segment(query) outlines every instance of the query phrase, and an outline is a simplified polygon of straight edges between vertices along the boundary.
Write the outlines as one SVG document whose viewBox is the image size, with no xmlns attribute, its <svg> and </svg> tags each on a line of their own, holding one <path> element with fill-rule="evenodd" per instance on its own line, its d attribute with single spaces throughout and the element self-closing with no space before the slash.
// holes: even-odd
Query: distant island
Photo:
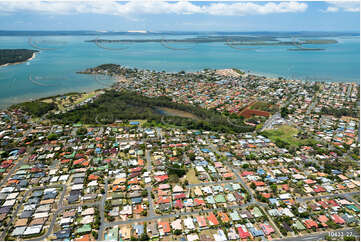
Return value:
<svg viewBox="0 0 361 242">
<path fill-rule="evenodd" d="M 137 43 L 162 42 L 169 42 L 192 43 L 200 43 L 223 42 L 232 42 L 232 45 L 292 45 L 296 44 L 300 45 L 305 44 L 335 44 L 339 42 L 334 39 L 313 39 L 303 40 L 283 41 L 279 41 L 276 37 L 268 36 L 199 36 L 194 38 L 172 39 L 155 38 L 153 39 L 100 39 L 98 38 L 90 40 L 85 40 L 85 42 L 102 42 L 111 43 L 115 42 L 126 43 L 130 42 Z"/>
<path fill-rule="evenodd" d="M 0 66 L 5 66 L 9 64 L 17 64 L 30 60 L 34 58 L 36 53 L 40 51 L 35 50 L 23 49 L 0 49 Z"/>
<path fill-rule="evenodd" d="M 232 48 L 237 48 L 237 46 L 293 46 L 298 47 L 295 49 L 287 49 L 293 51 L 303 51 L 322 50 L 326 50 L 322 48 L 306 48 L 301 45 L 308 45 L 312 44 L 321 45 L 335 44 L 339 42 L 334 39 L 307 39 L 299 40 L 283 41 L 279 41 L 276 37 L 268 36 L 199 36 L 194 38 L 174 39 L 160 39 L 156 38 L 152 39 L 101 39 L 85 40 L 85 42 L 93 42 L 98 45 L 100 43 L 148 43 L 152 42 L 153 43 L 157 42 L 163 45 L 167 43 L 205 43 L 224 42 L 224 44 Z M 172 47 L 164 46 L 170 48 Z"/>
</svg>

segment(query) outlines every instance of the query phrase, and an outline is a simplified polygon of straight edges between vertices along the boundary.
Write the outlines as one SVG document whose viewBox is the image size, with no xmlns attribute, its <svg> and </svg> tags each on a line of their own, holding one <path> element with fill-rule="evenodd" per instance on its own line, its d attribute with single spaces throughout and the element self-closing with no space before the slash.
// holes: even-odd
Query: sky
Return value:
<svg viewBox="0 0 361 242">
<path fill-rule="evenodd" d="M 360 2 L 344 1 L 261 1 L 189 1 L 185 0 L 175 1 L 147 0 L 120 1 L 108 0 L 99 1 L 91 0 L 54 0 L 50 1 L 30 0 L 0 0 L 0 30 L 82 30 L 115 31 L 141 30 L 154 31 L 293 31 L 343 31 L 360 32 Z"/>
</svg>

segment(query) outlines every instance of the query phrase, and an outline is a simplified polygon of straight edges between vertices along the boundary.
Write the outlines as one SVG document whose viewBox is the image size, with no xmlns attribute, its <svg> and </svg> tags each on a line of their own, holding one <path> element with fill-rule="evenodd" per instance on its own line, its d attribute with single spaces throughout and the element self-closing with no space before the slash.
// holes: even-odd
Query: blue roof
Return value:
<svg viewBox="0 0 361 242">
<path fill-rule="evenodd" d="M 201 166 L 207 166 L 208 164 L 208 162 L 206 161 L 199 161 L 195 162 L 196 165 Z"/>
<path fill-rule="evenodd" d="M 259 175 L 264 175 L 265 173 L 266 172 L 262 169 L 258 169 L 257 172 Z"/>
<path fill-rule="evenodd" d="M 16 154 L 20 151 L 18 150 L 14 150 L 10 152 L 10 155 Z"/>
<path fill-rule="evenodd" d="M 133 198 L 131 199 L 132 203 L 138 204 L 142 202 L 142 198 L 140 197 L 136 197 L 138 198 Z"/>
<path fill-rule="evenodd" d="M 332 173 L 335 174 L 341 174 L 342 172 L 338 170 L 332 170 Z"/>
<path fill-rule="evenodd" d="M 276 179 L 283 181 L 288 180 L 288 177 L 279 177 Z"/>
<path fill-rule="evenodd" d="M 276 204 L 277 203 L 277 199 L 273 198 L 270 198 L 269 200 L 271 204 Z"/>
<path fill-rule="evenodd" d="M 137 225 L 133 225 L 133 227 L 136 231 L 137 234 L 140 235 L 144 233 L 144 226 L 141 224 L 135 224 Z"/>
<path fill-rule="evenodd" d="M 249 230 L 252 234 L 254 237 L 263 236 L 264 236 L 264 234 L 262 230 L 257 230 L 254 228 L 250 228 Z"/>
<path fill-rule="evenodd" d="M 230 157 L 234 156 L 230 153 L 228 152 L 225 152 L 226 156 Z"/>
<path fill-rule="evenodd" d="M 208 149 L 204 148 L 200 150 L 203 152 L 209 153 L 211 151 Z"/>
<path fill-rule="evenodd" d="M 132 121 L 128 123 L 131 125 L 139 125 L 139 121 Z"/>
</svg>

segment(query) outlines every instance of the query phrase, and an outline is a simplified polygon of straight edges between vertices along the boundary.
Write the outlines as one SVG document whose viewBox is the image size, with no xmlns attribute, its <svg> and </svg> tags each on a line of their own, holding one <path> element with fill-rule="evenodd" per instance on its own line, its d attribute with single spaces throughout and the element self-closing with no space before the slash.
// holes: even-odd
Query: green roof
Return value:
<svg viewBox="0 0 361 242">
<path fill-rule="evenodd" d="M 305 230 L 305 227 L 298 219 L 295 224 L 292 225 L 295 227 L 297 228 L 295 229 L 301 230 Z"/>
<path fill-rule="evenodd" d="M 218 203 L 225 203 L 226 202 L 226 198 L 225 200 L 224 196 L 219 194 L 220 195 L 215 196 L 215 201 Z"/>
<path fill-rule="evenodd" d="M 255 207 L 252 211 L 255 216 L 257 217 L 261 217 L 262 216 L 262 212 L 260 211 L 258 207 Z"/>
<path fill-rule="evenodd" d="M 354 211 L 358 213 L 359 212 L 360 212 L 359 208 L 358 208 L 353 204 L 349 205 L 346 205 L 347 208 Z"/>
<path fill-rule="evenodd" d="M 108 164 L 100 167 L 95 168 L 98 170 L 104 170 L 109 168 L 109 165 Z"/>
<path fill-rule="evenodd" d="M 226 184 L 224 187 L 224 188 L 229 190 L 232 191 L 233 191 L 233 188 L 231 184 Z"/>
<path fill-rule="evenodd" d="M 27 169 L 31 169 L 31 166 L 29 165 L 22 165 L 20 168 L 20 170 Z"/>
<path fill-rule="evenodd" d="M 112 194 L 112 199 L 123 198 L 125 197 L 123 193 L 117 192 L 116 192 Z"/>
<path fill-rule="evenodd" d="M 207 196 L 206 199 L 207 203 L 214 204 L 215 204 L 215 200 L 214 200 L 213 196 Z"/>
<path fill-rule="evenodd" d="M 91 230 L 91 226 L 90 224 L 86 224 L 76 230 L 75 232 L 76 234 L 87 233 L 91 231 L 92 229 Z"/>
<path fill-rule="evenodd" d="M 235 212 L 230 213 L 230 216 L 233 221 L 235 221 L 240 220 L 239 213 L 238 215 L 237 211 L 233 211 Z"/>
<path fill-rule="evenodd" d="M 111 201 L 111 205 L 114 206 L 118 206 L 122 204 L 122 200 L 117 199 L 117 200 L 112 199 Z"/>
<path fill-rule="evenodd" d="M 64 155 L 65 158 L 68 159 L 73 159 L 75 157 L 76 153 L 75 150 L 72 154 L 68 155 Z"/>
<path fill-rule="evenodd" d="M 118 239 L 118 226 L 117 226 L 113 227 L 113 228 L 109 230 L 109 232 L 105 234 L 105 240 L 117 241 Z"/>
</svg>

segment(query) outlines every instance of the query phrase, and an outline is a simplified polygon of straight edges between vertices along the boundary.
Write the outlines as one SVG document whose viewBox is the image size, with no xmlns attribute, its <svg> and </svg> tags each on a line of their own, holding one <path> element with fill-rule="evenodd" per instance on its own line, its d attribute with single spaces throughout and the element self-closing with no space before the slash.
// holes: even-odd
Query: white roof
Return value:
<svg viewBox="0 0 361 242">
<path fill-rule="evenodd" d="M 193 221 L 193 219 L 189 217 L 184 220 L 184 224 L 188 229 L 193 230 L 195 227 Z"/>
<path fill-rule="evenodd" d="M 50 181 L 52 183 L 57 182 L 59 178 L 59 176 L 53 176 Z"/>
<path fill-rule="evenodd" d="M 14 199 L 18 196 L 19 192 L 17 192 L 9 194 L 6 198 L 7 200 Z"/>
<path fill-rule="evenodd" d="M 15 189 L 15 187 L 4 187 L 1 191 L 0 193 L 9 193 L 14 191 Z"/>
<path fill-rule="evenodd" d="M 69 175 L 61 175 L 59 179 L 59 181 L 67 181 L 69 177 Z"/>
<path fill-rule="evenodd" d="M 16 227 L 12 233 L 10 234 L 13 236 L 19 236 L 23 234 L 26 228 L 27 227 Z"/>
<path fill-rule="evenodd" d="M 286 199 L 290 199 L 291 197 L 292 196 L 288 193 L 284 193 L 286 194 L 281 194 L 280 193 L 279 198 L 283 200 Z"/>
<path fill-rule="evenodd" d="M 77 185 L 73 185 L 71 188 L 71 190 L 82 190 L 83 188 L 83 184 L 75 184 Z"/>
<path fill-rule="evenodd" d="M 31 204 L 27 205 L 24 205 L 24 211 L 33 210 L 36 208 L 36 204 Z"/>
<path fill-rule="evenodd" d="M 64 224 L 68 224 L 73 222 L 73 218 L 69 217 L 65 218 L 62 218 L 59 223 L 60 225 Z"/>
<path fill-rule="evenodd" d="M 45 218 L 49 216 L 48 212 L 43 212 L 39 213 L 36 213 L 33 215 L 34 219 L 41 218 Z"/>
<path fill-rule="evenodd" d="M 27 235 L 36 234 L 40 233 L 42 229 L 42 225 L 34 225 L 36 226 L 27 227 L 24 233 L 23 234 L 23 235 Z"/>
<path fill-rule="evenodd" d="M 194 241 L 199 240 L 199 236 L 196 234 L 191 234 L 187 235 L 187 240 L 190 241 Z"/>
<path fill-rule="evenodd" d="M 98 182 L 95 180 L 90 182 L 89 181 L 88 186 L 98 186 Z"/>
<path fill-rule="evenodd" d="M 182 223 L 181 219 L 178 219 L 172 222 L 171 223 L 171 227 L 175 230 L 182 230 L 182 226 L 181 222 Z"/>
<path fill-rule="evenodd" d="M 88 208 L 82 211 L 81 215 L 83 216 L 88 215 L 92 215 L 96 212 L 95 211 L 93 207 L 89 207 L 91 208 Z"/>
<path fill-rule="evenodd" d="M 15 204 L 16 200 L 17 199 L 13 199 L 11 200 L 6 200 L 4 204 L 1 206 L 5 206 L 3 207 L 8 206 L 13 206 Z"/>
<path fill-rule="evenodd" d="M 92 215 L 88 215 L 88 216 L 83 217 L 81 221 L 81 224 L 88 224 L 93 222 L 94 218 Z"/>
</svg>

